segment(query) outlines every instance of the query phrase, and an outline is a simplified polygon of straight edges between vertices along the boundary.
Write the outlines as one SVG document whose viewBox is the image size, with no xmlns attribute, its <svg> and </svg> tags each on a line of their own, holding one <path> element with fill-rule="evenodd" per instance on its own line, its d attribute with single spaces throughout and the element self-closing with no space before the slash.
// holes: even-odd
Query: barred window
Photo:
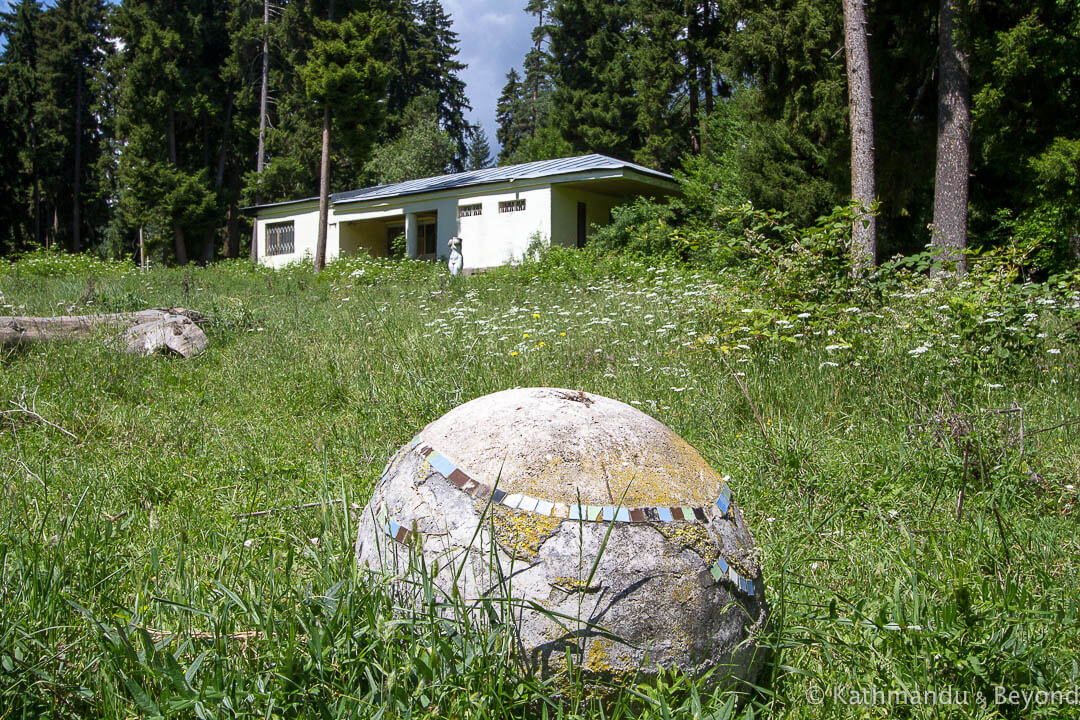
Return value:
<svg viewBox="0 0 1080 720">
<path fill-rule="evenodd" d="M 276 223 L 266 225 L 266 255 L 271 255 L 290 254 L 294 252 L 294 222 L 291 221 Z"/>
<path fill-rule="evenodd" d="M 526 199 L 516 199 L 518 200 L 503 201 L 499 203 L 499 213 L 507 213 L 511 212 L 524 211 L 526 207 Z"/>
<path fill-rule="evenodd" d="M 476 204 L 464 205 L 458 206 L 458 218 L 477 216 L 482 215 L 482 204 L 478 203 Z"/>
</svg>

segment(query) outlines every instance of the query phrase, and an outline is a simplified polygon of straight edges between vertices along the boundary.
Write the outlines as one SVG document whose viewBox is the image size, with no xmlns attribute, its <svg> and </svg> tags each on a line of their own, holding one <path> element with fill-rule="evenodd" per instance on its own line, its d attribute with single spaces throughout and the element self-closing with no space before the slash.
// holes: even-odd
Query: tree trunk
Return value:
<svg viewBox="0 0 1080 720">
<path fill-rule="evenodd" d="M 237 203 L 234 196 L 230 201 L 228 212 L 227 227 L 227 236 L 228 240 L 227 251 L 227 257 L 232 258 L 238 258 L 240 250 L 241 229 L 238 216 L 239 212 Z"/>
<path fill-rule="evenodd" d="M 269 13 L 269 0 L 264 0 L 263 36 L 261 82 L 260 109 L 257 164 L 257 183 L 261 181 L 261 176 L 264 168 L 265 152 L 265 136 L 267 115 L 268 95 L 269 42 L 268 35 Z M 250 252 L 250 259 L 253 264 L 257 261 L 257 224 L 253 219 Z M 258 205 L 262 200 L 257 186 L 255 197 L 255 204 Z"/>
<path fill-rule="evenodd" d="M 72 196 L 72 224 L 70 250 L 74 253 L 81 252 L 82 247 L 81 236 L 81 204 L 82 134 L 83 77 L 81 67 L 76 67 L 76 85 L 74 115 L 74 143 L 73 152 L 74 158 Z"/>
<path fill-rule="evenodd" d="M 875 265 L 877 252 L 876 223 L 872 208 L 876 197 L 875 180 L 874 135 L 869 57 L 866 26 L 865 0 L 843 0 L 845 40 L 851 133 L 851 158 L 852 198 L 858 205 L 852 228 L 851 253 L 855 275 L 862 275 L 865 269 Z"/>
<path fill-rule="evenodd" d="M 325 269 L 327 244 L 329 199 L 330 151 L 330 138 L 331 112 L 328 102 L 324 107 L 322 133 L 322 144 L 320 180 L 319 224 L 316 251 L 314 262 L 314 271 L 318 273 Z M 330 0 L 328 7 L 328 18 L 331 23 L 334 19 L 334 0 Z"/>
<path fill-rule="evenodd" d="M 704 76 L 702 80 L 702 84 L 705 94 L 705 109 L 706 113 L 711 115 L 714 108 L 713 75 L 712 64 L 711 59 L 706 59 L 703 65 Z M 706 38 L 713 38 L 712 15 L 711 10 L 712 0 L 706 0 L 703 4 L 703 36 Z"/>
<path fill-rule="evenodd" d="M 963 0 L 941 0 L 939 19 L 938 137 L 932 239 L 933 245 L 942 251 L 943 262 L 955 265 L 957 272 L 964 273 L 967 269 L 966 256 L 962 253 L 966 248 L 970 134 L 971 130 L 969 72 L 967 55 L 956 41 L 958 22 Z"/>
<path fill-rule="evenodd" d="M 184 233 L 178 218 L 174 217 L 172 221 L 172 227 L 174 239 L 174 247 L 177 263 L 181 265 L 187 264 L 188 260 Z M 178 165 L 176 142 L 175 111 L 170 106 L 167 112 L 167 139 L 170 164 L 176 169 Z M 173 212 L 177 212 L 174 207 Z"/>
<path fill-rule="evenodd" d="M 234 102 L 234 96 L 230 92 L 226 102 L 226 108 L 223 128 L 217 163 L 214 186 L 215 194 L 219 195 L 223 186 L 226 166 L 229 132 Z M 201 260 L 204 266 L 213 261 L 216 249 L 215 244 L 216 231 L 210 229 L 205 237 Z"/>
<path fill-rule="evenodd" d="M 129 313 L 49 317 L 0 317 L 0 345 L 85 339 L 93 337 L 104 328 L 127 327 L 120 337 L 123 351 L 147 354 L 166 348 L 187 358 L 204 351 L 208 344 L 207 338 L 195 322 L 201 318 L 198 313 L 180 308 L 162 308 Z"/>
<path fill-rule="evenodd" d="M 697 5 L 695 1 L 690 6 L 691 16 L 688 21 L 687 34 L 687 63 L 690 137 L 690 151 L 695 154 L 700 153 L 699 118 L 699 95 L 700 91 L 699 80 L 700 57 L 698 44 L 699 38 L 697 12 Z"/>
<path fill-rule="evenodd" d="M 320 177 L 320 192 L 318 236 L 314 264 L 316 274 L 324 269 L 326 260 L 329 200 L 330 148 L 330 133 L 331 113 L 328 104 L 324 107 L 323 118 L 321 164 Z"/>
<path fill-rule="evenodd" d="M 43 242 L 42 231 L 42 216 L 40 186 L 40 181 L 37 162 L 38 156 L 36 127 L 32 117 L 29 123 L 30 135 L 29 139 L 31 155 L 31 169 L 33 193 L 34 219 L 34 243 L 40 246 Z"/>
</svg>

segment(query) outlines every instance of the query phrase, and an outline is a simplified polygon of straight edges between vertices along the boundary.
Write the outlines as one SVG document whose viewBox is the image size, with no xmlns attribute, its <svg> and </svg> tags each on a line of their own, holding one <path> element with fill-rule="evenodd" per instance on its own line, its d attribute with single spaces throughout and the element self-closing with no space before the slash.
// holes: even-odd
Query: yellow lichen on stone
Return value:
<svg viewBox="0 0 1080 720">
<path fill-rule="evenodd" d="M 716 543 L 703 526 L 687 522 L 674 522 L 672 523 L 653 523 L 654 527 L 669 540 L 683 547 L 694 551 L 709 565 L 713 564 L 718 558 L 720 553 Z"/>
<path fill-rule="evenodd" d="M 494 504 L 491 508 L 491 521 L 493 525 L 496 542 L 507 552 L 520 559 L 531 561 L 535 559 L 540 547 L 558 528 L 560 520 L 532 513 L 513 510 Z"/>
<path fill-rule="evenodd" d="M 690 601 L 693 596 L 693 585 L 684 579 L 673 586 L 671 594 L 671 599 L 680 604 L 685 604 Z"/>
<path fill-rule="evenodd" d="M 555 587 L 568 593 L 590 593 L 600 591 L 600 585 L 589 585 L 586 580 L 569 577 L 558 576 L 552 579 L 551 584 Z"/>
<path fill-rule="evenodd" d="M 609 640 L 602 638 L 596 638 L 591 642 L 587 652 L 585 664 L 585 669 L 590 672 L 599 675 L 606 673 L 611 672 L 612 668 L 608 660 L 608 649 L 611 643 Z"/>
</svg>

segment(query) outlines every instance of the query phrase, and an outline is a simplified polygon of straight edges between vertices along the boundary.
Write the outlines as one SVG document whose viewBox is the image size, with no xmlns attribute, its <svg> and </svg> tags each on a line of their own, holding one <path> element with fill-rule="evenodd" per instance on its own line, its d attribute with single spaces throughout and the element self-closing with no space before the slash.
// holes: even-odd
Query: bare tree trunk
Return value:
<svg viewBox="0 0 1080 720">
<path fill-rule="evenodd" d="M 877 260 L 876 221 L 872 209 L 876 198 L 875 177 L 874 136 L 870 66 L 866 27 L 865 0 L 843 0 L 845 40 L 851 133 L 851 158 L 852 198 L 859 206 L 853 222 L 851 249 L 854 272 L 858 277 L 866 268 L 875 266 Z"/>
<path fill-rule="evenodd" d="M 230 201 L 228 210 L 227 229 L 227 236 L 228 240 L 227 249 L 227 257 L 232 258 L 238 258 L 240 250 L 241 228 L 238 219 L 238 205 L 234 196 Z"/>
<path fill-rule="evenodd" d="M 40 185 L 40 181 L 37 162 L 38 156 L 36 125 L 31 117 L 30 122 L 30 140 L 32 185 L 33 189 L 34 222 L 34 243 L 40 246 L 43 242 L 42 231 L 42 215 Z M 49 241 L 45 240 L 46 248 Z"/>
<path fill-rule="evenodd" d="M 227 99 L 224 123 L 218 157 L 214 184 L 215 194 L 220 194 L 223 185 L 226 166 L 229 132 L 234 104 L 234 96 L 230 93 Z M 201 261 L 204 266 L 213 261 L 216 249 L 214 240 L 217 233 L 213 230 L 209 230 L 203 244 Z"/>
<path fill-rule="evenodd" d="M 687 36 L 687 63 L 690 131 L 690 151 L 695 154 L 700 152 L 701 147 L 699 131 L 699 96 L 700 90 L 699 79 L 700 56 L 698 43 L 699 39 L 697 9 L 696 3 L 692 3 L 690 8 L 691 16 L 688 21 Z"/>
<path fill-rule="evenodd" d="M 941 0 L 939 20 L 938 134 L 932 243 L 942 251 L 942 260 L 955 264 L 957 272 L 964 273 L 967 269 L 966 256 L 962 253 L 966 248 L 968 197 L 970 132 L 971 133 L 969 70 L 967 55 L 957 43 L 958 16 L 963 12 L 962 0 Z"/>
<path fill-rule="evenodd" d="M 318 273 L 325 269 L 327 244 L 329 199 L 330 149 L 331 111 L 328 102 L 324 107 L 322 133 L 322 145 L 320 179 L 319 224 L 316 251 L 314 262 L 314 271 Z M 331 23 L 334 19 L 334 1 L 330 0 L 328 8 L 328 17 Z"/>
<path fill-rule="evenodd" d="M 268 94 L 269 48 L 268 26 L 269 22 L 269 0 L 264 0 L 263 36 L 261 81 L 260 112 L 258 142 L 257 169 L 258 181 L 261 181 L 261 176 L 264 168 L 265 156 L 265 136 L 267 116 Z M 253 219 L 250 252 L 250 259 L 252 263 L 257 262 L 257 224 Z M 255 204 L 258 205 L 262 201 L 258 188 L 255 195 Z"/>
<path fill-rule="evenodd" d="M 188 260 L 184 232 L 178 219 L 174 217 L 172 223 L 172 227 L 174 239 L 174 248 L 177 262 L 181 265 L 187 264 Z M 175 168 L 178 163 L 176 141 L 175 110 L 170 106 L 167 112 L 167 139 L 170 164 Z"/>
<path fill-rule="evenodd" d="M 712 63 L 710 59 L 706 59 L 703 65 L 704 76 L 702 79 L 702 84 L 705 94 L 705 110 L 707 114 L 712 114 L 714 107 L 713 76 Z M 714 38 L 712 24 L 712 15 L 711 10 L 712 0 L 706 0 L 703 4 L 703 19 L 702 28 L 704 37 L 709 38 Z"/>
<path fill-rule="evenodd" d="M 330 132 L 331 114 L 329 106 L 324 106 L 322 134 L 322 146 L 320 180 L 319 225 L 314 267 L 316 273 L 320 272 L 325 268 L 328 225 L 329 195 L 330 154 Z"/>
<path fill-rule="evenodd" d="M 145 271 L 146 267 L 145 247 L 144 236 L 144 230 L 141 224 L 138 229 L 139 268 Z"/>
<path fill-rule="evenodd" d="M 74 116 L 74 159 L 72 197 L 72 224 L 70 249 L 74 253 L 81 252 L 81 204 L 82 136 L 83 77 L 81 68 L 76 68 L 76 86 Z"/>
</svg>

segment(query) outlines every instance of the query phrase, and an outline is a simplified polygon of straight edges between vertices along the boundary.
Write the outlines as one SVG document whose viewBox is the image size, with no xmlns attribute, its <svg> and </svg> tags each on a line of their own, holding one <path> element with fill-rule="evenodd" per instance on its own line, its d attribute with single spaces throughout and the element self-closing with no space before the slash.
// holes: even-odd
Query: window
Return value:
<svg viewBox="0 0 1080 720">
<path fill-rule="evenodd" d="M 277 223 L 266 225 L 266 255 L 271 255 L 290 254 L 294 252 L 294 222 L 291 221 Z"/>
<path fill-rule="evenodd" d="M 482 204 L 476 203 L 478 204 L 462 205 L 458 207 L 458 217 L 460 218 L 476 216 L 482 215 Z"/>
<path fill-rule="evenodd" d="M 526 199 L 516 199 L 518 200 L 503 201 L 499 203 L 499 213 L 507 213 L 511 212 L 524 211 L 526 207 Z"/>
</svg>

